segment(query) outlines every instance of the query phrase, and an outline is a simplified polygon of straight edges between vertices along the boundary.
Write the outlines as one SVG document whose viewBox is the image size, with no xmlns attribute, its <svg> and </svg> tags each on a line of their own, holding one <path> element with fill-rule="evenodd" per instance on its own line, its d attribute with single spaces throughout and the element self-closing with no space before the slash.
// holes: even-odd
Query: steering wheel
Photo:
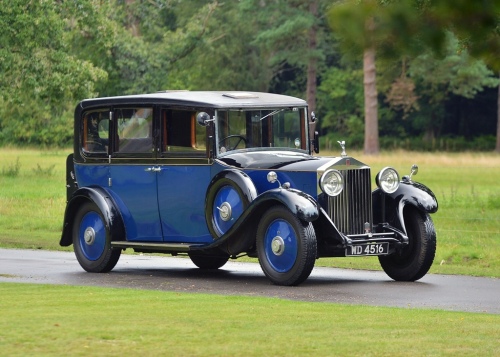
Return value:
<svg viewBox="0 0 500 357">
<path fill-rule="evenodd" d="M 242 140 L 245 144 L 246 147 L 247 142 L 246 138 L 244 136 L 240 135 L 230 135 L 220 140 L 219 144 L 222 146 L 222 143 L 228 139 L 235 137 L 240 139 L 236 142 L 236 144 L 231 148 L 227 148 L 228 151 L 234 150 L 241 142 Z"/>
<path fill-rule="evenodd" d="M 102 152 L 106 151 L 106 147 L 104 143 L 99 139 L 95 140 L 87 140 L 85 143 L 85 147 L 86 147 L 88 152 Z"/>
</svg>

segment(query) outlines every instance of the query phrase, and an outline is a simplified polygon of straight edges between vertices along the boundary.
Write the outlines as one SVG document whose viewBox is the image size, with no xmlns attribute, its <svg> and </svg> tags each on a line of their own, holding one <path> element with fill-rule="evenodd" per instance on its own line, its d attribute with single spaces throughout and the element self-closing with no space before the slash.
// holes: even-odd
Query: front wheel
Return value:
<svg viewBox="0 0 500 357">
<path fill-rule="evenodd" d="M 111 271 L 117 263 L 121 254 L 121 249 L 112 249 L 110 243 L 110 234 L 103 218 L 102 214 L 96 204 L 92 202 L 85 202 L 81 207 L 75 216 L 73 224 L 73 231 L 72 231 L 74 250 L 78 261 L 84 270 L 91 272 L 95 272 L 99 273 Z"/>
<path fill-rule="evenodd" d="M 244 212 L 246 208 L 249 204 L 249 200 L 240 187 L 233 181 L 227 178 L 222 178 L 211 187 L 207 196 L 207 200 L 209 203 L 206 210 L 207 220 L 211 232 L 214 237 L 219 237 L 225 234 L 233 225 Z"/>
<path fill-rule="evenodd" d="M 405 213 L 405 224 L 407 233 L 409 240 L 409 244 L 403 247 L 402 250 L 391 255 L 385 256 L 379 256 L 379 260 L 382 267 L 388 276 L 397 281 L 415 281 L 423 277 L 429 270 L 434 260 L 436 249 L 436 232 L 431 218 L 428 213 L 423 213 L 414 209 L 412 209 Z"/>
<path fill-rule="evenodd" d="M 303 222 L 299 219 L 286 208 L 282 206 L 277 206 L 271 208 L 266 212 L 258 226 L 256 243 L 258 256 L 260 265 L 265 275 L 276 285 L 287 285 L 285 286 L 297 285 L 304 281 L 310 274 L 314 266 L 317 253 L 317 245 L 315 233 L 312 224 Z"/>
</svg>

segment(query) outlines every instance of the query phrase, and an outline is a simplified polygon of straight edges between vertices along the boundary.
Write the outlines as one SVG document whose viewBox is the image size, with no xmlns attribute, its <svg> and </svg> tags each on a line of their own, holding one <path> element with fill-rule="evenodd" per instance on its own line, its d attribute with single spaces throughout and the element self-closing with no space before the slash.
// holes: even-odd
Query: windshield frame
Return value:
<svg viewBox="0 0 500 357">
<path fill-rule="evenodd" d="M 310 154 L 310 144 L 307 106 L 290 107 L 282 106 L 275 106 L 271 107 L 256 107 L 234 108 L 219 108 L 215 110 L 214 117 L 215 130 L 214 135 L 216 157 L 223 157 L 232 153 L 236 153 L 258 151 L 287 151 L 305 154 Z M 241 136 L 248 138 L 249 136 L 247 130 L 251 124 L 254 129 L 260 130 L 260 145 L 255 145 L 255 139 L 250 135 L 253 142 L 248 145 L 245 140 L 244 147 L 239 143 L 236 148 L 230 148 L 227 150 L 221 143 L 221 139 L 230 135 L 238 136 L 242 133 L 233 133 L 229 127 L 229 121 L 234 119 L 229 118 L 230 113 L 235 114 L 240 116 L 244 122 L 245 133 Z M 274 145 L 275 137 L 274 132 L 278 130 L 274 127 L 279 119 L 282 126 L 288 126 L 293 125 L 295 130 L 294 135 L 292 133 L 292 139 L 288 138 L 288 142 L 293 144 L 277 146 Z M 271 146 L 263 145 L 262 130 L 264 120 L 267 122 L 269 133 L 272 133 L 273 138 L 267 138 Z M 294 118 L 290 119 L 286 119 L 286 114 L 297 112 L 297 117 L 298 125 L 294 123 Z M 221 135 L 223 130 L 226 131 L 225 135 Z M 301 147 L 296 147 L 298 142 Z"/>
</svg>

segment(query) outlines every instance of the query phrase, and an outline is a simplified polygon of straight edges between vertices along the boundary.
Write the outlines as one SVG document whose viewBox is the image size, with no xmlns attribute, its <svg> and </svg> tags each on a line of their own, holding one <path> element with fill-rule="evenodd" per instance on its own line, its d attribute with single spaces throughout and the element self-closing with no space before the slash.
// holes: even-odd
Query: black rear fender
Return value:
<svg viewBox="0 0 500 357">
<path fill-rule="evenodd" d="M 102 215 L 106 225 L 106 227 L 110 233 L 112 241 L 120 240 L 124 240 L 126 236 L 122 217 L 111 197 L 102 187 L 91 187 L 78 188 L 73 194 L 66 207 L 64 218 L 63 228 L 60 243 L 61 246 L 68 246 L 72 244 L 72 234 L 75 214 L 84 202 L 92 202 L 96 204 Z"/>
</svg>

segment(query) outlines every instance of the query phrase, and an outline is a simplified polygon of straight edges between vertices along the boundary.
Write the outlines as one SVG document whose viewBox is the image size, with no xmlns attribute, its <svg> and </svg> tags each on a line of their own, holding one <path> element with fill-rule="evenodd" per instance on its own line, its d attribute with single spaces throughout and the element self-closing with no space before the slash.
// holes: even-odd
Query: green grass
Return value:
<svg viewBox="0 0 500 357">
<path fill-rule="evenodd" d="M 66 201 L 65 180 L 65 159 L 71 150 L 50 151 L 7 149 L 0 149 L 0 173 L 10 171 L 17 165 L 18 169 L 18 174 L 0 174 L 0 246 L 5 247 L 58 250 L 62 248 L 58 246 Z"/>
<path fill-rule="evenodd" d="M 500 277 L 500 155 L 491 153 L 435 154 L 400 152 L 383 153 L 379 156 L 365 156 L 357 152 L 348 152 L 353 156 L 370 165 L 374 176 L 383 166 L 393 166 L 403 175 L 408 173 L 413 162 L 419 164 L 420 172 L 413 179 L 425 184 L 435 192 L 439 202 L 439 211 L 432 216 L 436 227 L 438 243 L 437 254 L 431 273 L 457 274 Z M 49 151 L 10 149 L 0 149 L 0 247 L 60 250 L 72 250 L 72 247 L 61 249 L 59 242 L 66 199 L 65 182 L 65 159 L 71 150 Z M 380 270 L 377 258 L 337 258 L 333 259 L 319 259 L 315 265 Z M 339 153 L 321 153 L 328 156 Z"/>
<path fill-rule="evenodd" d="M 0 307 L 2 314 L 0 321 L 0 355 L 9 356 L 40 355 L 86 355 L 99 356 L 137 355 L 150 356 L 294 356 L 303 355 L 326 356 L 336 355 L 407 356 L 466 356 L 471 355 L 492 356 L 498 353 L 498 337 L 500 333 L 500 315 L 494 315 L 411 309 L 404 309 L 290 301 L 271 298 L 259 298 L 120 289 L 1 283 L 0 288 Z"/>
</svg>

